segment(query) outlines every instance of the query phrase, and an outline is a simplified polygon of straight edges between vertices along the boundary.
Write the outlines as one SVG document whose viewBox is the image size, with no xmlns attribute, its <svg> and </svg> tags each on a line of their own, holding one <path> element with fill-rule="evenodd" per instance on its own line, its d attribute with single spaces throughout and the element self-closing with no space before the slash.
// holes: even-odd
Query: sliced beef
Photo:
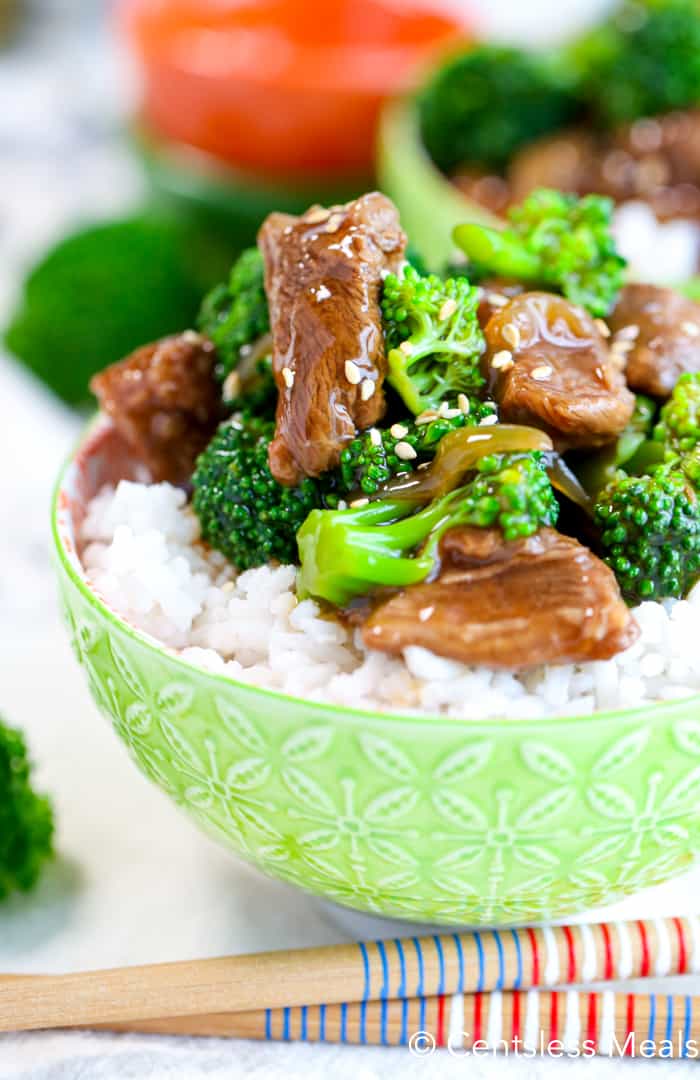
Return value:
<svg viewBox="0 0 700 1080">
<path fill-rule="evenodd" d="M 485 363 L 493 394 L 499 405 L 502 420 L 541 428 L 550 434 L 559 450 L 575 447 L 598 447 L 615 438 L 625 427 L 633 412 L 634 398 L 626 386 L 618 354 L 610 351 L 598 323 L 582 309 L 553 294 L 532 292 L 518 295 L 494 313 L 485 328 L 487 347 Z"/>
<path fill-rule="evenodd" d="M 618 344 L 627 354 L 626 379 L 632 389 L 660 398 L 669 397 L 681 373 L 700 371 L 700 306 L 670 289 L 646 284 L 630 284 L 623 289 L 609 322 Z"/>
<path fill-rule="evenodd" d="M 220 388 L 214 376 L 216 355 L 213 343 L 193 331 L 168 337 L 138 349 L 127 358 L 109 367 L 92 379 L 91 386 L 102 408 L 137 456 L 148 468 L 154 480 L 182 484 L 190 478 L 196 457 L 206 446 L 222 416 Z"/>
<path fill-rule="evenodd" d="M 607 659 L 630 646 L 638 638 L 638 628 L 622 599 L 613 572 L 579 542 L 546 528 L 531 538 L 505 543 L 499 531 L 460 527 L 445 534 L 441 549 L 443 564 L 437 581 L 409 587 L 376 607 L 364 625 L 363 638 L 368 647 L 398 655 L 408 646 L 421 646 L 437 654 L 469 664 L 517 670 L 540 665 Z"/>
<path fill-rule="evenodd" d="M 305 475 L 316 476 L 338 463 L 343 445 L 382 417 L 385 407 L 382 385 L 387 367 L 381 323 L 380 302 L 381 281 L 386 272 L 397 270 L 403 259 L 406 242 L 395 206 L 380 193 L 370 193 L 344 206 L 325 209 L 315 206 L 300 218 L 273 212 L 262 225 L 258 240 L 265 260 L 265 275 L 273 338 L 273 366 L 279 393 L 276 434 L 269 451 L 270 469 L 279 482 L 292 486 Z"/>
</svg>

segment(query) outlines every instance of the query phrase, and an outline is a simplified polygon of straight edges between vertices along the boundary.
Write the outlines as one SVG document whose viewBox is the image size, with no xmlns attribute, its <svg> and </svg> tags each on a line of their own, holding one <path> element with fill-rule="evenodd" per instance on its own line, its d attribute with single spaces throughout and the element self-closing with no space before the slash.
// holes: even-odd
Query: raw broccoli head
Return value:
<svg viewBox="0 0 700 1080">
<path fill-rule="evenodd" d="M 487 416 L 496 416 L 496 403 L 475 398 L 467 402 L 469 412 L 456 408 L 446 410 L 446 415 L 439 415 L 418 424 L 411 420 L 394 424 L 388 429 L 373 428 L 362 432 L 345 447 L 341 454 L 337 478 L 337 491 L 351 493 L 359 490 L 368 495 L 376 494 L 382 486 L 401 474 L 410 473 L 424 463 L 432 459 L 442 438 L 450 432 L 466 425 L 477 424 Z"/>
<path fill-rule="evenodd" d="M 578 196 L 548 189 L 535 189 L 520 206 L 509 210 L 509 227 L 501 231 L 474 224 L 458 225 L 454 232 L 455 243 L 465 252 L 478 274 L 501 276 L 559 291 L 570 300 L 586 308 L 595 316 L 606 316 L 613 308 L 624 280 L 625 259 L 617 252 L 611 228 L 613 205 L 612 199 L 597 195 Z"/>
<path fill-rule="evenodd" d="M 44 861 L 52 855 L 53 818 L 48 799 L 35 793 L 31 786 L 30 764 L 24 739 L 20 732 L 5 725 L 0 718 L 0 900 L 16 889 L 28 891 L 36 882 Z"/>
<path fill-rule="evenodd" d="M 268 304 L 264 284 L 264 266 L 262 256 L 257 246 L 244 250 L 233 266 L 227 283 L 220 284 L 208 293 L 202 304 L 198 319 L 198 328 L 215 343 L 218 358 L 216 374 L 224 384 L 224 395 L 232 410 L 246 409 L 252 414 L 273 416 L 277 395 L 269 356 L 260 357 L 244 378 L 229 377 L 245 368 L 246 355 L 260 338 L 270 331 Z"/>
<path fill-rule="evenodd" d="M 609 126 L 694 105 L 700 101 L 700 12 L 694 0 L 670 0 L 643 2 L 636 0 L 621 5 L 609 22 L 586 37 L 572 49 L 575 64 L 583 71 L 583 93 L 598 120 Z"/>
<path fill-rule="evenodd" d="M 624 597 L 631 603 L 685 595 L 700 575 L 700 511 L 697 500 L 682 472 L 671 466 L 662 466 L 649 475 L 629 478 L 623 474 L 602 493 L 595 507 L 594 517 L 600 533 L 605 560 L 615 573 Z"/>
<path fill-rule="evenodd" d="M 199 457 L 192 479 L 193 491 L 192 505 L 200 523 L 203 538 L 213 547 L 219 550 L 240 570 L 262 565 L 272 560 L 290 564 L 296 562 L 296 532 L 311 510 L 321 504 L 320 487 L 313 479 L 305 478 L 297 488 L 281 486 L 271 475 L 268 463 L 268 446 L 274 434 L 274 423 L 263 419 L 238 417 L 221 425 L 210 444 Z"/>
<path fill-rule="evenodd" d="M 485 384 L 480 369 L 480 358 L 485 346 L 477 318 L 478 292 L 465 277 L 442 279 L 435 275 L 422 276 L 409 264 L 401 278 L 392 273 L 384 280 L 382 308 L 389 369 L 388 380 L 415 416 L 427 410 L 437 410 L 444 400 L 455 400 L 460 393 L 471 395 Z"/>
<path fill-rule="evenodd" d="M 425 580 L 436 567 L 440 539 L 449 528 L 460 525 L 500 528 L 506 540 L 532 535 L 541 527 L 556 523 L 558 508 L 540 454 L 502 454 L 483 457 L 472 480 L 420 509 L 410 500 L 388 496 L 348 510 L 313 510 L 299 531 L 298 543 L 301 566 L 298 587 L 301 595 L 310 595 L 340 606 L 380 586 L 403 587 Z"/>
<path fill-rule="evenodd" d="M 694 450 L 700 440 L 700 373 L 685 373 L 678 379 L 671 396 L 661 409 L 659 422 L 655 430 L 655 438 L 663 443 L 669 452 L 682 455 Z"/>
<path fill-rule="evenodd" d="M 494 169 L 500 169 L 519 147 L 565 125 L 575 115 L 578 105 L 570 83 L 570 69 L 561 64 L 556 57 L 495 45 L 482 45 L 458 56 L 439 68 L 418 97 L 418 106 L 422 139 L 431 157 L 440 168 L 447 172 L 462 164 L 472 164 Z"/>
</svg>

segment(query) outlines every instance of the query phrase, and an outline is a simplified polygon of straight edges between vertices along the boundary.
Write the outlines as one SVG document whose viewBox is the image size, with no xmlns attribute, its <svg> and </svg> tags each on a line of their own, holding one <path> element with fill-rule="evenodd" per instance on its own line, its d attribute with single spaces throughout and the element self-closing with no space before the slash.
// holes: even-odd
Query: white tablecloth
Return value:
<svg viewBox="0 0 700 1080">
<path fill-rule="evenodd" d="M 356 932 L 377 936 L 382 927 L 334 922 L 327 909 L 288 887 L 269 880 L 236 861 L 196 831 L 160 793 L 142 778 L 93 706 L 58 619 L 49 555 L 47 522 L 49 496 L 56 468 L 79 430 L 80 420 L 61 408 L 37 385 L 0 355 L 0 492 L 3 496 L 0 535 L 0 712 L 26 730 L 37 766 L 36 782 L 51 793 L 57 814 L 57 857 L 34 894 L 0 905 L 0 971 L 41 972 L 175 959 L 340 941 Z M 22 267 L 69 220 L 108 213 L 135 198 L 141 183 L 118 141 L 113 68 L 91 5 L 77 33 L 73 5 L 41 5 L 42 22 L 22 48 L 0 60 L 0 324 L 8 309 Z M 247 1076 L 264 1077 L 428 1077 L 464 1073 L 465 1063 L 441 1055 L 417 1061 L 404 1050 L 368 1050 L 87 1034 L 45 1033 L 0 1037 L 0 1079 L 182 1078 Z M 638 1076 L 669 1065 L 623 1062 L 506 1061 L 490 1059 L 468 1063 L 471 1077 L 546 1077 L 565 1068 L 572 1077 L 587 1068 L 601 1078 L 623 1068 Z M 620 906 L 619 915 L 645 915 L 691 911 L 700 892 L 700 872 Z M 673 1063 L 677 1075 L 685 1075 L 691 1064 Z M 506 4 L 501 4 L 490 16 L 502 20 Z M 546 11 L 546 4 L 532 2 L 527 10 Z"/>
</svg>

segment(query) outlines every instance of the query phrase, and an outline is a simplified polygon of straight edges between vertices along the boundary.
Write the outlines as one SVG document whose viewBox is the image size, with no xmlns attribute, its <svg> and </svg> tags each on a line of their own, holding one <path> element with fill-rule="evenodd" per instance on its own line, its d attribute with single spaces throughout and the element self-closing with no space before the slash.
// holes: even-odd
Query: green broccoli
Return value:
<svg viewBox="0 0 700 1080">
<path fill-rule="evenodd" d="M 217 349 L 218 362 L 216 372 L 224 385 L 224 396 L 232 410 L 246 409 L 253 414 L 273 416 L 277 394 L 269 354 L 258 357 L 251 370 L 246 372 L 246 354 L 270 329 L 268 304 L 264 284 L 264 268 L 262 256 L 257 246 L 244 250 L 233 266 L 227 283 L 219 284 L 209 292 L 202 303 L 198 319 L 198 328 L 213 341 Z M 239 377 L 234 377 L 233 384 L 229 378 L 235 371 Z"/>
<path fill-rule="evenodd" d="M 475 224 L 458 225 L 453 232 L 455 242 L 467 255 L 478 273 L 506 277 L 560 291 L 570 300 L 585 307 L 595 316 L 607 316 L 612 309 L 623 283 L 626 260 L 617 253 L 611 227 L 613 204 L 612 199 L 597 195 L 578 196 L 544 188 L 533 191 L 520 206 L 509 210 L 510 227 L 500 231 Z"/>
<path fill-rule="evenodd" d="M 636 0 L 621 4 L 610 20 L 575 44 L 571 52 L 573 63 L 583 74 L 582 95 L 596 118 L 604 124 L 610 126 L 695 105 L 700 101 L 700 14 L 695 0 Z"/>
<path fill-rule="evenodd" d="M 450 172 L 457 166 L 470 164 L 499 170 L 519 147 L 567 124 L 577 112 L 578 105 L 571 83 L 571 66 L 562 64 L 556 55 L 536 54 L 498 45 L 481 45 L 455 57 L 439 68 L 418 97 L 419 119 L 423 143 L 434 161 L 443 171 Z"/>
<path fill-rule="evenodd" d="M 7 726 L 0 720 L 0 900 L 16 889 L 26 891 L 32 888 L 36 882 L 43 864 L 52 855 L 53 821 L 51 806 L 46 798 L 35 793 L 31 786 L 31 768 L 24 739 L 20 732 Z"/>
<path fill-rule="evenodd" d="M 445 399 L 456 398 L 460 394 L 471 395 L 482 388 L 485 381 L 480 369 L 480 357 L 486 346 L 477 320 L 478 292 L 466 278 L 451 278 L 443 280 L 436 275 L 421 276 L 410 264 L 401 279 L 392 273 L 385 278 L 381 303 L 388 356 L 388 382 L 395 389 L 411 412 L 417 415 L 427 410 L 437 410 Z"/>
<path fill-rule="evenodd" d="M 412 420 L 394 424 L 388 429 L 373 428 L 362 432 L 347 445 L 341 453 L 337 479 L 337 490 L 347 493 L 361 491 L 368 495 L 376 494 L 382 486 L 398 475 L 409 473 L 433 457 L 442 438 L 451 431 L 469 425 L 477 424 L 486 417 L 496 415 L 497 409 L 495 402 L 476 399 L 469 401 L 468 413 L 456 408 L 418 425 Z M 397 444 L 402 444 L 403 457 L 396 453 Z"/>
<path fill-rule="evenodd" d="M 669 452 L 678 456 L 692 451 L 700 441 L 700 372 L 681 374 L 669 399 L 662 407 L 659 420 L 654 433 L 654 438 L 663 443 Z"/>
<path fill-rule="evenodd" d="M 220 426 L 211 442 L 198 459 L 192 479 L 193 492 L 192 505 L 200 524 L 203 538 L 213 547 L 219 550 L 240 570 L 262 565 L 272 560 L 290 564 L 296 561 L 296 532 L 311 510 L 321 504 L 320 484 L 306 477 L 297 488 L 281 486 L 271 475 L 268 463 L 268 447 L 274 433 L 274 423 L 264 419 L 237 416 Z"/>
<path fill-rule="evenodd" d="M 625 599 L 630 603 L 684 596 L 700 576 L 700 507 L 682 472 L 672 466 L 660 466 L 651 474 L 638 477 L 628 477 L 622 474 L 601 493 L 594 509 L 594 520 L 600 531 L 600 538 L 605 560 L 614 571 Z"/>
<path fill-rule="evenodd" d="M 313 510 L 297 535 L 301 567 L 298 585 L 300 595 L 310 595 L 343 607 L 355 596 L 366 594 L 379 586 L 402 587 L 423 581 L 436 567 L 440 539 L 448 529 L 459 525 L 498 526 L 507 541 L 534 534 L 542 525 L 554 525 L 559 510 L 540 453 L 522 454 L 490 454 L 479 460 L 474 477 L 466 484 L 418 510 L 415 500 L 387 497 L 345 510 Z"/>
</svg>

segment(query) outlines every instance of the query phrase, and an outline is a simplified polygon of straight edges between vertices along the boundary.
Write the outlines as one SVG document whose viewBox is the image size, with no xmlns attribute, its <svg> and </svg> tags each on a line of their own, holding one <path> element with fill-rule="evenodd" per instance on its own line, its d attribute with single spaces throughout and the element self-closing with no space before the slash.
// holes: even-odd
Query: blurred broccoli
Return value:
<svg viewBox="0 0 700 1080">
<path fill-rule="evenodd" d="M 24 739 L 20 731 L 7 727 L 0 717 L 0 900 L 16 889 L 26 891 L 34 887 L 44 862 L 52 856 L 53 820 L 51 806 L 46 798 L 35 793 L 31 785 L 31 768 Z"/>
<path fill-rule="evenodd" d="M 220 284 L 210 291 L 202 303 L 198 319 L 198 329 L 213 341 L 217 348 L 219 363 L 218 374 L 222 380 L 239 365 L 241 348 L 253 343 L 270 329 L 268 305 L 264 285 L 264 266 L 262 256 L 257 246 L 244 250 L 232 267 L 228 282 Z"/>
<path fill-rule="evenodd" d="M 544 188 L 533 191 L 521 205 L 508 211 L 510 226 L 501 231 L 474 224 L 458 225 L 454 231 L 454 239 L 480 274 L 502 276 L 560 291 L 570 300 L 585 307 L 595 316 L 607 316 L 612 309 L 623 283 L 626 260 L 617 252 L 611 228 L 613 201 L 600 195 L 578 196 Z"/>
<path fill-rule="evenodd" d="M 478 292 L 466 278 L 449 278 L 444 280 L 435 275 L 422 276 L 409 264 L 401 278 L 392 273 L 385 278 L 381 304 L 389 366 L 388 381 L 415 416 L 430 409 L 437 410 L 443 401 L 456 398 L 460 394 L 470 395 L 482 388 L 485 382 L 480 369 L 480 359 L 486 345 L 477 320 Z"/>
<path fill-rule="evenodd" d="M 471 164 L 499 170 L 519 147 L 564 126 L 576 115 L 578 104 L 570 78 L 571 67 L 561 63 L 556 55 L 536 54 L 498 45 L 480 45 L 453 58 L 438 69 L 417 98 L 422 139 L 431 157 L 443 171 L 449 172 L 458 166 Z"/>
<path fill-rule="evenodd" d="M 295 489 L 280 485 L 269 472 L 268 448 L 274 433 L 274 424 L 264 419 L 238 416 L 221 425 L 211 442 L 198 459 L 192 479 L 193 492 L 192 505 L 200 523 L 203 539 L 220 551 L 241 571 L 274 560 L 287 564 L 296 562 L 296 532 L 311 510 L 321 504 L 321 488 L 317 481 L 307 477 Z"/>
<path fill-rule="evenodd" d="M 582 94 L 599 120 L 610 126 L 695 105 L 700 101 L 700 11 L 695 0 L 635 0 L 620 5 L 610 20 L 575 44 L 571 51 L 574 65 L 581 70 L 583 78 Z"/>
<path fill-rule="evenodd" d="M 623 595 L 630 603 L 684 596 L 700 577 L 700 510 L 697 499 L 681 471 L 669 465 L 659 466 L 650 476 L 630 477 L 621 474 L 599 496 L 594 512 L 595 521 L 599 529 L 605 560 L 615 573 Z"/>
</svg>

